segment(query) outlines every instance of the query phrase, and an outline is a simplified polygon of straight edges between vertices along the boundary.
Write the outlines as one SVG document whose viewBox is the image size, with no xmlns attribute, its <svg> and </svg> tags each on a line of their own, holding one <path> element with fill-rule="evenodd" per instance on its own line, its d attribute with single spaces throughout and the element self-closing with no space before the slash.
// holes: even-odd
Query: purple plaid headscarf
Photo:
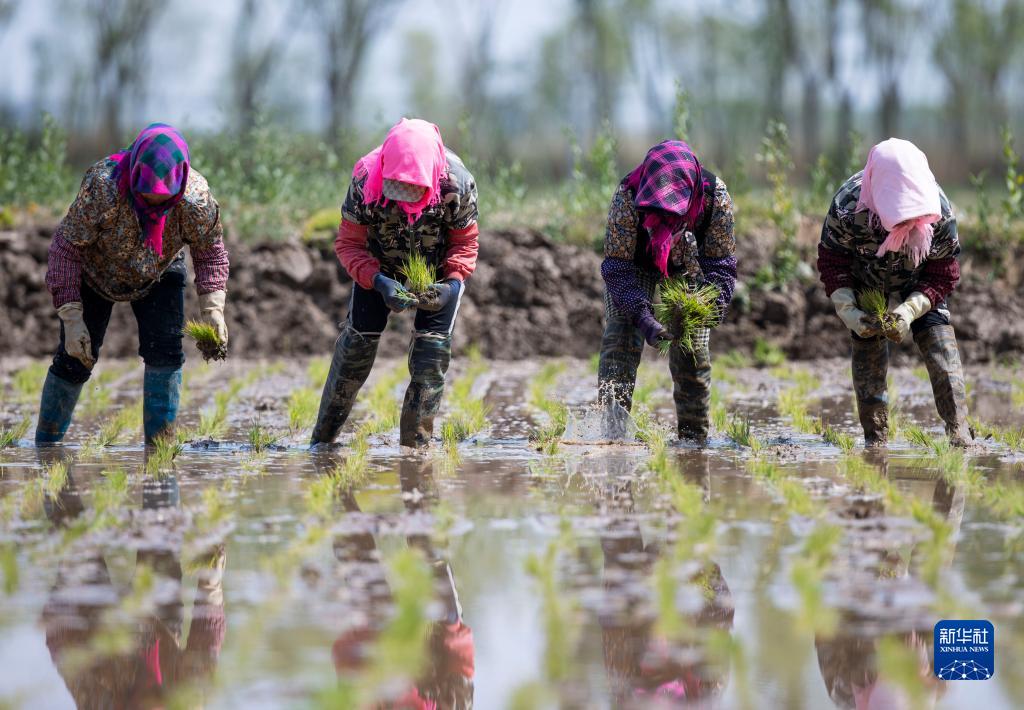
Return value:
<svg viewBox="0 0 1024 710">
<path fill-rule="evenodd" d="M 163 248 L 162 237 L 167 215 L 182 199 L 186 189 L 190 165 L 188 146 L 180 133 L 169 124 L 153 123 L 143 130 L 129 148 L 108 157 L 118 163 L 111 176 L 117 181 L 119 193 L 122 197 L 130 199 L 140 222 L 144 241 L 158 256 L 162 256 Z M 144 193 L 172 195 L 170 199 L 158 205 L 151 205 L 141 198 Z"/>
<path fill-rule="evenodd" d="M 651 148 L 640 165 L 627 175 L 623 183 L 634 192 L 634 204 L 643 214 L 643 225 L 650 234 L 650 250 L 660 271 L 668 277 L 668 260 L 672 242 L 672 234 L 684 228 L 695 229 L 704 211 L 704 180 L 700 163 L 686 142 L 670 139 Z"/>
</svg>

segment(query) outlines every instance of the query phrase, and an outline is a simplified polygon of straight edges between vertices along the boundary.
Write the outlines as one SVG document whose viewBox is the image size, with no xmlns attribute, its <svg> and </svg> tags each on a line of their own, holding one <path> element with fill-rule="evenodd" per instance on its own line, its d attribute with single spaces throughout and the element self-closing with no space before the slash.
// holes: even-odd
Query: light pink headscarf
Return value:
<svg viewBox="0 0 1024 710">
<path fill-rule="evenodd" d="M 389 203 L 383 194 L 383 180 L 395 180 L 424 187 L 425 191 L 421 199 L 413 203 L 396 201 L 400 208 L 407 213 L 410 224 L 416 221 L 428 206 L 440 201 L 440 181 L 447 168 L 447 160 L 439 129 L 435 124 L 419 119 L 403 119 L 388 132 L 383 144 L 357 161 L 352 176 L 357 177 L 365 172 L 367 177 L 363 190 L 365 204 Z"/>
<path fill-rule="evenodd" d="M 932 224 L 941 219 L 940 190 L 924 153 L 909 141 L 891 138 L 871 148 L 863 175 L 862 185 L 856 211 L 869 210 L 889 234 L 876 253 L 879 258 L 886 253 L 902 251 L 909 256 L 915 267 L 919 265 L 929 254 L 933 233 Z"/>
</svg>

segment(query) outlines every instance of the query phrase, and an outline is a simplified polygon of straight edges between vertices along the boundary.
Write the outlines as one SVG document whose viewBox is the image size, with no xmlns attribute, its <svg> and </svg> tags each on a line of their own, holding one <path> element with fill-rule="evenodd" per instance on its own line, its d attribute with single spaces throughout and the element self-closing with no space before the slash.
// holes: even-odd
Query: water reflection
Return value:
<svg viewBox="0 0 1024 710">
<path fill-rule="evenodd" d="M 841 609 L 838 633 L 831 637 L 816 635 L 815 642 L 819 669 L 828 695 L 837 708 L 864 710 L 934 707 L 945 691 L 945 683 L 935 678 L 933 671 L 933 628 L 936 618 L 931 606 L 932 594 L 920 592 L 925 586 L 920 574 L 929 542 L 897 534 L 878 535 L 885 525 L 872 526 L 869 521 L 881 519 L 885 514 L 884 506 L 876 500 L 874 505 L 851 506 L 857 522 L 846 527 L 846 577 L 840 587 L 837 606 Z M 951 564 L 961 524 L 965 501 L 963 490 L 947 484 L 942 478 L 921 469 L 891 466 L 886 456 L 877 453 L 870 458 L 899 490 L 927 503 L 949 527 L 951 535 L 940 551 L 945 568 Z M 872 589 L 870 602 L 856 591 L 869 585 Z M 892 666 L 882 666 L 882 658 L 888 659 Z"/>
<path fill-rule="evenodd" d="M 429 626 L 426 667 L 417 679 L 390 701 L 389 706 L 403 708 L 469 708 L 473 706 L 475 651 L 472 630 L 463 618 L 455 576 L 444 551 L 434 543 L 429 513 L 439 500 L 432 459 L 403 459 L 398 469 L 405 515 L 395 525 L 403 531 L 407 544 L 419 550 L 431 568 L 439 611 Z M 375 535 L 381 531 L 380 520 L 366 521 L 352 489 L 341 494 L 341 508 L 353 522 L 333 540 L 334 555 L 339 564 L 341 576 L 361 598 L 354 600 L 362 613 L 352 615 L 358 620 L 337 637 L 332 648 L 332 656 L 339 678 L 357 677 L 369 669 L 371 649 L 393 614 L 392 596 Z"/>
<path fill-rule="evenodd" d="M 703 706 L 714 703 L 727 684 L 729 667 L 710 658 L 709 639 L 715 632 L 731 633 L 734 612 L 732 596 L 718 564 L 709 559 L 686 569 L 685 575 L 694 594 L 685 609 L 660 610 L 674 616 L 676 634 L 668 635 L 653 603 L 654 575 L 659 559 L 672 555 L 673 530 L 660 539 L 654 532 L 645 532 L 633 498 L 637 480 L 628 472 L 636 463 L 611 459 L 602 497 L 598 504 L 606 521 L 599 536 L 604 559 L 603 572 L 604 601 L 598 615 L 602 638 L 604 664 L 613 708 L 665 703 Z M 686 461 L 686 477 L 708 492 L 708 458 L 701 453 Z M 673 525 L 687 525 L 683 519 Z M 674 581 L 676 569 L 669 569 Z M 675 608 L 677 599 L 669 602 Z"/>
<path fill-rule="evenodd" d="M 166 528 L 181 516 L 177 478 L 172 474 L 160 479 L 148 479 L 142 484 L 142 523 L 147 530 L 136 550 L 133 577 L 125 582 L 117 582 L 106 557 L 117 552 L 94 544 L 87 535 L 68 541 L 56 558 L 57 574 L 40 617 L 51 658 L 78 708 L 162 708 L 172 699 L 191 705 L 199 705 L 198 695 L 214 672 L 226 632 L 222 581 L 225 558 L 224 545 L 218 545 L 195 561 L 198 579 L 186 643 L 183 639 L 185 616 L 182 594 L 181 538 Z M 56 530 L 73 528 L 86 510 L 67 457 L 60 450 L 44 454 L 52 460 L 64 460 L 69 469 L 65 485 L 45 505 L 46 514 Z"/>
</svg>

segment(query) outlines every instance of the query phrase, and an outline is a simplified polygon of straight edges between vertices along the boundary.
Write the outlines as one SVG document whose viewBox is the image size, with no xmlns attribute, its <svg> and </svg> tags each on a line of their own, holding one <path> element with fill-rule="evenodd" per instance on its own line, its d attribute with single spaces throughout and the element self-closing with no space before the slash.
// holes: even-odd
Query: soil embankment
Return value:
<svg viewBox="0 0 1024 710">
<path fill-rule="evenodd" d="M 586 249 L 555 243 L 542 234 L 523 230 L 489 230 L 482 233 L 479 266 L 470 282 L 456 325 L 456 350 L 475 342 L 487 357 L 506 359 L 561 355 L 586 357 L 600 349 L 603 308 L 600 256 Z M 351 281 L 338 264 L 329 243 L 317 246 L 297 243 L 229 244 L 232 266 L 227 312 L 233 355 L 259 358 L 298 354 L 328 354 L 346 312 Z M 810 279 L 773 291 L 742 289 L 726 321 L 711 338 L 714 352 L 750 349 L 758 338 L 777 344 L 792 358 L 834 356 L 848 353 L 848 342 L 819 283 Z M 0 232 L 0 355 L 48 355 L 57 343 L 57 319 L 44 283 L 51 226 Z M 950 302 L 965 359 L 972 363 L 1024 354 L 1024 292 L 991 278 L 989 270 L 966 262 L 963 283 Z M 116 306 L 103 346 L 104 355 L 125 356 L 137 351 L 137 338 L 131 310 L 125 305 Z M 739 238 L 740 280 L 749 281 L 772 252 L 771 238 L 754 236 Z M 397 354 L 407 346 L 412 317 L 396 316 L 382 343 L 382 354 Z M 196 315 L 196 296 L 188 291 L 187 313 Z"/>
</svg>

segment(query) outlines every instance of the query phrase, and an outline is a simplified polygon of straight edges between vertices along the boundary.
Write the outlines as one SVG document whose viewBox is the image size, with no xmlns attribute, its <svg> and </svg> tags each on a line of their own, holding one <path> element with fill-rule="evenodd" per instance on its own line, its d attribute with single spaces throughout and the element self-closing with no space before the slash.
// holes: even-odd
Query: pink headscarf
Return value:
<svg viewBox="0 0 1024 710">
<path fill-rule="evenodd" d="M 924 153 L 909 141 L 891 138 L 871 148 L 863 175 L 862 185 L 856 211 L 869 210 L 889 233 L 875 255 L 880 257 L 889 252 L 902 251 L 908 255 L 915 266 L 919 265 L 929 254 L 933 233 L 932 224 L 941 219 L 940 190 Z"/>
<path fill-rule="evenodd" d="M 383 180 L 395 180 L 427 188 L 419 201 L 411 203 L 396 201 L 400 208 L 408 214 L 410 224 L 415 222 L 429 205 L 437 203 L 440 199 L 440 181 L 447 168 L 447 160 L 439 129 L 436 125 L 420 119 L 403 119 L 388 132 L 382 145 L 378 147 L 357 161 L 352 176 L 357 177 L 365 172 L 367 177 L 363 190 L 365 204 L 389 203 L 383 195 Z"/>
</svg>

